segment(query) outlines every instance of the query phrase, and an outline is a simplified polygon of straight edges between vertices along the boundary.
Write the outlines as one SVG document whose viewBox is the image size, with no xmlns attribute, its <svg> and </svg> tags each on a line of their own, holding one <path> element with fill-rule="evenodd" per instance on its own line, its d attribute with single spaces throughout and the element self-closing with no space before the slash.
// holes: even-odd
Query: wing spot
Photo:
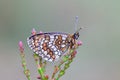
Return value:
<svg viewBox="0 0 120 80">
<path fill-rule="evenodd" d="M 42 49 L 45 51 L 47 50 L 47 47 L 45 46 L 44 45 Z"/>
<path fill-rule="evenodd" d="M 61 47 L 65 47 L 67 45 L 63 44 L 62 43 Z"/>
</svg>

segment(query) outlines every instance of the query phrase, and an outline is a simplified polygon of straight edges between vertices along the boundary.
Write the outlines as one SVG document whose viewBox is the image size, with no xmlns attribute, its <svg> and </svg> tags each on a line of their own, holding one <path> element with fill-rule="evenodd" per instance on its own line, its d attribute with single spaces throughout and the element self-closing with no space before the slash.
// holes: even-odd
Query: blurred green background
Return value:
<svg viewBox="0 0 120 80">
<path fill-rule="evenodd" d="M 78 27 L 83 26 L 87 27 L 83 29 L 82 29 L 80 33 L 80 40 L 82 40 L 83 44 L 78 50 L 78 53 L 71 66 L 67 71 L 66 74 L 59 80 L 120 80 L 120 26 L 120 1 L 118 0 L 0 0 L 0 80 L 27 80 L 23 73 L 23 69 L 21 65 L 21 60 L 19 55 L 18 46 L 18 40 L 22 40 L 24 44 L 27 62 L 28 64 L 28 68 L 31 70 L 32 80 L 36 80 L 38 79 L 34 79 L 38 75 L 37 72 L 35 65 L 34 60 L 32 56 L 32 52 L 28 47 L 26 42 L 26 38 L 31 35 L 30 34 L 33 27 L 34 28 L 39 32 L 39 31 L 48 32 L 54 31 L 61 32 L 73 33 L 74 31 L 74 26 L 75 16 L 79 16 L 79 20 Z"/>
</svg>

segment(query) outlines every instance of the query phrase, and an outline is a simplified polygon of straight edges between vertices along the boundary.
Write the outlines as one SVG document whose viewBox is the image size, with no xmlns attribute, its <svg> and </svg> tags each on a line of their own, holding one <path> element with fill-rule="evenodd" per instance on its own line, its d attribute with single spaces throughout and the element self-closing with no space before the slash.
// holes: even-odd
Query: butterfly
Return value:
<svg viewBox="0 0 120 80">
<path fill-rule="evenodd" d="M 79 28 L 76 32 L 72 34 L 59 32 L 54 32 L 40 33 L 36 34 L 36 33 L 33 35 L 27 38 L 27 42 L 29 46 L 33 51 L 36 55 L 37 54 L 45 60 L 48 61 L 52 62 L 56 61 L 69 50 L 72 49 L 74 49 L 77 41 L 79 37 L 79 33 L 80 29 L 81 29 L 83 28 Z M 75 19 L 75 29 L 76 31 L 78 20 L 78 16 L 76 16 Z"/>
<path fill-rule="evenodd" d="M 64 33 L 60 32 L 55 32 L 41 33 L 35 34 L 27 38 L 27 42 L 29 46 L 33 51 L 36 55 L 37 54 L 45 60 L 48 61 L 52 62 L 56 61 L 70 49 L 73 49 L 74 48 L 79 37 L 79 30 L 82 28 L 79 29 L 73 34 Z"/>
</svg>

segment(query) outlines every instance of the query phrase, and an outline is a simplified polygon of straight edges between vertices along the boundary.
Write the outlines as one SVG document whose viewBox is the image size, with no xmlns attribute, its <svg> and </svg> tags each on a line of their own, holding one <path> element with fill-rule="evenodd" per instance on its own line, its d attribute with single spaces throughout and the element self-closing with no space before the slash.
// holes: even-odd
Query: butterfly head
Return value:
<svg viewBox="0 0 120 80">
<path fill-rule="evenodd" d="M 73 36 L 73 37 L 76 41 L 79 37 L 79 33 L 74 33 Z"/>
<path fill-rule="evenodd" d="M 73 34 L 73 37 L 76 41 L 77 39 L 78 41 L 79 35 L 80 37 L 79 32 L 82 28 L 81 27 Z"/>
</svg>

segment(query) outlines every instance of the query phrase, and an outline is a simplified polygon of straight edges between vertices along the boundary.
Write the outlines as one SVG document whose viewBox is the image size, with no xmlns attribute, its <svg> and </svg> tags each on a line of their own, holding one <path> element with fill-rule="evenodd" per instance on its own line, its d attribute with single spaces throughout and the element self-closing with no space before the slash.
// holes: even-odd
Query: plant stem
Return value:
<svg viewBox="0 0 120 80">
<path fill-rule="evenodd" d="M 34 58 L 36 62 L 38 70 L 38 72 L 41 78 L 41 80 L 48 80 L 45 76 L 44 74 L 45 70 L 45 68 L 44 68 L 46 64 L 46 62 L 43 62 L 42 64 L 42 58 L 40 58 L 35 52 L 34 57 Z"/>
<path fill-rule="evenodd" d="M 24 70 L 24 74 L 25 74 L 28 80 L 32 80 L 30 78 L 30 73 L 29 69 L 27 69 L 25 58 L 25 54 L 23 52 L 21 53 L 20 54 L 22 61 L 22 65 Z"/>
</svg>

